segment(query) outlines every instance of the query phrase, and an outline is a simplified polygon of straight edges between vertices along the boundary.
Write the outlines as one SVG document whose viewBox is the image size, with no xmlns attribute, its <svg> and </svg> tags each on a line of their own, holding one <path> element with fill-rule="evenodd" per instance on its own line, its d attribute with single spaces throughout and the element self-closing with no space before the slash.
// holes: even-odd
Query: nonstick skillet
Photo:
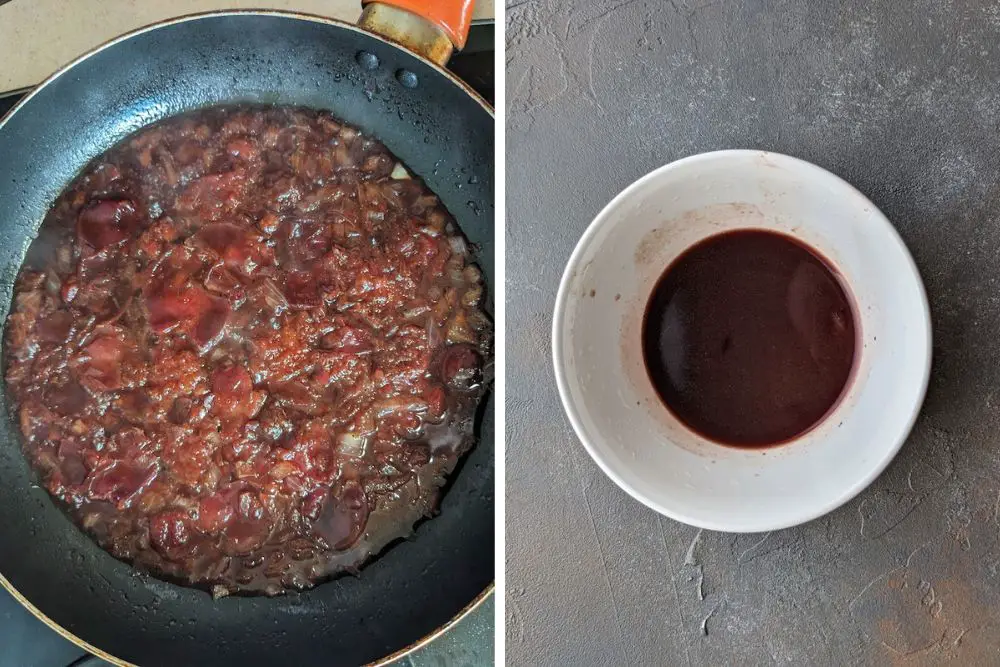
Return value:
<svg viewBox="0 0 1000 667">
<path fill-rule="evenodd" d="M 99 154 L 142 126 L 178 113 L 215 104 L 243 102 L 294 105 L 324 109 L 379 139 L 440 197 L 474 245 L 488 285 L 493 281 L 493 114 L 488 105 L 440 65 L 467 34 L 471 1 L 438 2 L 426 20 L 409 13 L 431 3 L 395 1 L 367 5 L 360 27 L 312 16 L 271 12 L 223 12 L 175 19 L 123 36 L 78 59 L 39 86 L 0 122 L 0 273 L 0 309 L 6 320 L 16 275 L 48 207 L 78 171 Z M 493 408 L 489 399 L 481 412 L 478 444 L 454 475 L 437 517 L 418 526 L 415 538 L 395 545 L 353 577 L 341 577 L 303 593 L 274 598 L 236 597 L 215 600 L 203 591 L 162 582 L 112 558 L 85 536 L 39 487 L 22 454 L 18 430 L 4 396 L 0 440 L 0 583 L 42 620 L 68 638 L 113 663 L 148 665 L 353 665 L 382 660 L 427 641 L 490 592 L 494 574 L 494 483 Z"/>
</svg>

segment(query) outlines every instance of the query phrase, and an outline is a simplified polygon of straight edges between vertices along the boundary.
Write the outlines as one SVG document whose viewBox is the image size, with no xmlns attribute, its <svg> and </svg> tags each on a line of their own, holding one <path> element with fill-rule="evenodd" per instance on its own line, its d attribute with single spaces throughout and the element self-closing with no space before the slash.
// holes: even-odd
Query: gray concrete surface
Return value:
<svg viewBox="0 0 1000 667">
<path fill-rule="evenodd" d="M 979 0 L 849 1 L 733 0 L 507 0 L 507 297 L 507 655 L 511 665 L 1000 665 L 1000 157 L 1000 2 Z M 743 536 L 698 531 L 658 516 L 629 499 L 598 470 L 578 443 L 562 414 L 550 368 L 549 328 L 557 283 L 572 248 L 591 218 L 625 185 L 657 166 L 700 151 L 737 147 L 775 150 L 810 160 L 846 178 L 868 195 L 894 222 L 915 256 L 928 289 L 934 318 L 935 360 L 929 394 L 915 431 L 889 470 L 856 499 L 829 516 L 795 529 Z"/>
</svg>

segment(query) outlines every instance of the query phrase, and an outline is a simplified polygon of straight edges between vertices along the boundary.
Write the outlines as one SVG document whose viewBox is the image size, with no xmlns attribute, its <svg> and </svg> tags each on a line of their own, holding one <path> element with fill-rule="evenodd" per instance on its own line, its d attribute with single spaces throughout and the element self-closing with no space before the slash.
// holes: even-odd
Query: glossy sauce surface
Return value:
<svg viewBox="0 0 1000 667">
<path fill-rule="evenodd" d="M 844 392 L 854 367 L 857 343 L 857 327 L 851 299 L 834 270 L 817 254 L 786 235 L 762 230 L 739 230 L 710 237 L 690 248 L 668 267 L 649 298 L 643 325 L 643 355 L 651 381 L 668 408 L 689 427 L 712 441 L 735 446 L 758 447 L 786 442 L 814 427 L 832 410 Z"/>
</svg>

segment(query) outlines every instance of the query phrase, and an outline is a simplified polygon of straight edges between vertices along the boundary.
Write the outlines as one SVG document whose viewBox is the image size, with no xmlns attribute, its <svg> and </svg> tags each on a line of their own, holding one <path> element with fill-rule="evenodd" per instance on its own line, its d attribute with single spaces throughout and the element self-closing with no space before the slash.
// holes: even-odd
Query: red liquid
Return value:
<svg viewBox="0 0 1000 667">
<path fill-rule="evenodd" d="M 760 230 L 740 230 L 709 237 L 689 249 L 668 267 L 650 296 L 643 324 L 643 354 L 650 379 L 666 406 L 687 426 L 707 438 L 722 444 L 746 447 L 766 446 L 791 440 L 814 427 L 832 410 L 845 390 L 855 362 L 857 328 L 851 300 L 834 270 L 817 254 L 786 235 Z"/>
</svg>

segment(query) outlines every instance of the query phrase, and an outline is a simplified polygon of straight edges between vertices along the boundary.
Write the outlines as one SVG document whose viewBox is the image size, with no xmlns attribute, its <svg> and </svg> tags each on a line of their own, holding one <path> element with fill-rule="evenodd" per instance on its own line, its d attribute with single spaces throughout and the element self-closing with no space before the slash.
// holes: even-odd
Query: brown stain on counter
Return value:
<svg viewBox="0 0 1000 667">
<path fill-rule="evenodd" d="M 977 666 L 995 665 L 1000 663 L 1000 637 L 989 619 L 996 612 L 976 601 L 976 592 L 960 579 L 946 579 L 935 582 L 920 579 L 913 581 L 911 576 L 900 582 L 895 594 L 901 597 L 892 614 L 877 620 L 878 641 L 887 651 L 890 664 L 894 667 L 932 667 L 944 664 Z"/>
<path fill-rule="evenodd" d="M 862 592 L 849 606 L 862 622 L 871 641 L 868 664 L 887 664 L 896 667 L 934 667 L 938 665 L 958 665 L 975 667 L 1000 664 L 1000 624 L 998 610 L 981 602 L 983 593 L 959 574 L 964 569 L 956 563 L 969 557 L 958 542 L 949 540 L 933 549 L 934 554 L 926 553 L 924 546 L 915 550 L 903 565 L 882 575 L 881 581 Z M 931 575 L 942 559 L 952 564 L 939 578 Z"/>
</svg>

